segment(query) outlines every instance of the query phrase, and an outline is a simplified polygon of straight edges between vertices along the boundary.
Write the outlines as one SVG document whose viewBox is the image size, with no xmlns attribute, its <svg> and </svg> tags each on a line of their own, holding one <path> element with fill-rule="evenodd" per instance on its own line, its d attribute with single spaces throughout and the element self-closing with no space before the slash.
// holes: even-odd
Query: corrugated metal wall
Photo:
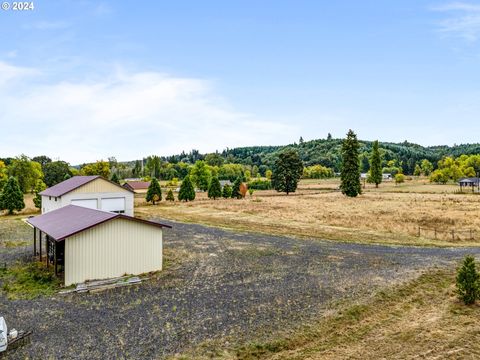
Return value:
<svg viewBox="0 0 480 360">
<path fill-rule="evenodd" d="M 115 219 L 73 236 L 65 240 L 65 286 L 80 283 L 86 280 L 101 279 L 121 276 L 125 274 L 139 274 L 162 269 L 162 230 L 156 227 L 124 219 Z"/>
<path fill-rule="evenodd" d="M 115 193 L 122 192 L 130 193 L 129 191 L 120 186 L 117 186 L 101 178 L 99 178 L 86 184 L 72 191 L 68 194 L 85 193 L 94 193 L 111 192 Z"/>
</svg>

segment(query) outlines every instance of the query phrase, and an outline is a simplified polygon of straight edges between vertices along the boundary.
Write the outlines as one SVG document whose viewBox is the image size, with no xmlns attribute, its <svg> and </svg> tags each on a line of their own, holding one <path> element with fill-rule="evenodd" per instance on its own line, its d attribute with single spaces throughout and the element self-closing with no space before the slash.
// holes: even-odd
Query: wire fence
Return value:
<svg viewBox="0 0 480 360">
<path fill-rule="evenodd" d="M 473 229 L 444 229 L 418 226 L 416 235 L 419 237 L 431 238 L 436 239 L 457 241 L 468 240 L 474 240 L 478 238 L 477 230 Z"/>
</svg>

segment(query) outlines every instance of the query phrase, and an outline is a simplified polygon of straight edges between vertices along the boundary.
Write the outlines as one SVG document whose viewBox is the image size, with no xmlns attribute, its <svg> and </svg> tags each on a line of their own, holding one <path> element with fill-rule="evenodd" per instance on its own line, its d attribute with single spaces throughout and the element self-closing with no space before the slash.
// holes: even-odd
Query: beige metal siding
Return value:
<svg viewBox="0 0 480 360">
<path fill-rule="evenodd" d="M 139 274 L 162 269 L 162 230 L 157 227 L 123 219 L 115 219 L 73 236 L 65 240 L 65 286 L 83 282 L 87 280 L 102 279 L 121 276 L 125 274 Z"/>
<path fill-rule="evenodd" d="M 106 180 L 101 178 L 92 181 L 72 191 L 68 194 L 85 193 L 97 193 L 112 192 L 116 193 L 121 192 L 129 193 L 129 191 L 120 186 L 117 186 Z"/>
</svg>

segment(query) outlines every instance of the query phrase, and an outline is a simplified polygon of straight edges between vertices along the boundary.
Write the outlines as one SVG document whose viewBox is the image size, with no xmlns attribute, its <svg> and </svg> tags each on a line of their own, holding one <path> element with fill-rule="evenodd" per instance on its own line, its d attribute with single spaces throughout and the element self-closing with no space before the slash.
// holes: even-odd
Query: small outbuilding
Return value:
<svg viewBox="0 0 480 360">
<path fill-rule="evenodd" d="M 128 181 L 122 186 L 125 188 L 137 194 L 143 194 L 147 193 L 150 183 L 149 181 Z"/>
<path fill-rule="evenodd" d="M 471 177 L 469 178 L 463 178 L 458 181 L 460 182 L 458 182 L 461 189 L 463 192 L 463 188 L 467 188 L 470 187 L 472 192 L 474 192 L 476 186 L 478 189 L 480 185 L 480 178 L 476 177 Z"/>
<path fill-rule="evenodd" d="M 84 282 L 88 280 L 96 280 L 122 276 L 126 274 L 138 275 L 144 273 L 162 270 L 163 252 L 163 228 L 170 228 L 172 226 L 144 220 L 121 214 L 93 209 L 72 205 L 68 205 L 26 220 L 34 229 L 34 255 L 39 256 L 41 261 L 45 261 L 48 267 L 51 263 L 55 269 L 55 274 L 63 274 L 65 286 Z"/>
<path fill-rule="evenodd" d="M 69 205 L 74 205 L 124 214 L 134 216 L 134 193 L 129 189 L 123 187 L 100 176 L 74 176 L 41 192 L 42 200 L 42 215 L 56 209 Z"/>
</svg>

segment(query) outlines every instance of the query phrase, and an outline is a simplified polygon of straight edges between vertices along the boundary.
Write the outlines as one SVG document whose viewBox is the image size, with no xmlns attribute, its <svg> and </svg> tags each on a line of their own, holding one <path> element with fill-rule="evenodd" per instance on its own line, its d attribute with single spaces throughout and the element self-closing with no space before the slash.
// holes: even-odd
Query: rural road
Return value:
<svg viewBox="0 0 480 360">
<path fill-rule="evenodd" d="M 276 331 L 288 329 L 320 317 L 331 301 L 364 295 L 379 287 L 406 279 L 422 269 L 433 266 L 445 266 L 457 261 L 466 253 L 480 254 L 480 249 L 455 249 L 400 247 L 302 240 L 286 237 L 234 232 L 192 224 L 172 223 L 173 229 L 164 231 L 165 249 L 181 259 L 155 277 L 139 285 L 92 294 L 58 295 L 53 298 L 10 301 L 0 295 L 0 314 L 5 317 L 10 327 L 34 330 L 31 344 L 11 352 L 4 358 L 72 358 L 83 359 L 106 358 L 152 359 L 183 351 L 207 340 L 223 338 L 227 341 L 259 340 Z M 8 258 L 8 249 L 4 249 L 0 258 Z M 13 257 L 19 255 L 12 250 Z"/>
</svg>

